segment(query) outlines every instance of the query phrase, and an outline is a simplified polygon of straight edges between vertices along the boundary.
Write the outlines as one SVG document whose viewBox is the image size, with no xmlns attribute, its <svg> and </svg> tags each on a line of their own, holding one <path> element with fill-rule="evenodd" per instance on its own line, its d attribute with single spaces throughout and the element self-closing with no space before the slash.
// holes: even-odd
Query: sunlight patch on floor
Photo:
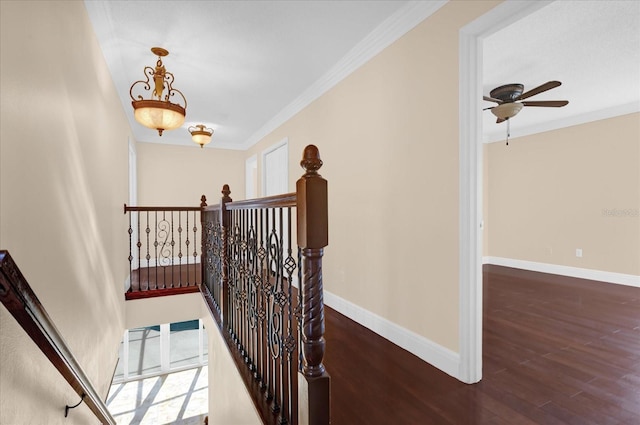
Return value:
<svg viewBox="0 0 640 425">
<path fill-rule="evenodd" d="M 179 372 L 118 384 L 111 385 L 107 403 L 109 410 L 119 425 L 142 425 L 149 424 L 160 425 L 164 424 L 181 425 L 202 425 L 208 410 L 208 384 L 207 367 L 200 367 Z"/>
</svg>

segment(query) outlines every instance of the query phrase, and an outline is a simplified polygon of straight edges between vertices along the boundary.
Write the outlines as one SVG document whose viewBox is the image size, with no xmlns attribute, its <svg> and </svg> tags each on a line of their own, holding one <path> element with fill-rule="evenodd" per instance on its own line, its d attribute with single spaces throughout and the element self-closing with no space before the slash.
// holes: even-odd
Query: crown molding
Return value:
<svg viewBox="0 0 640 425">
<path fill-rule="evenodd" d="M 389 17 L 347 53 L 342 59 L 320 78 L 252 135 L 240 148 L 245 150 L 250 148 L 307 106 L 325 93 L 387 47 L 446 4 L 448 0 L 440 0 L 436 1 L 411 1 L 405 6 Z"/>
</svg>

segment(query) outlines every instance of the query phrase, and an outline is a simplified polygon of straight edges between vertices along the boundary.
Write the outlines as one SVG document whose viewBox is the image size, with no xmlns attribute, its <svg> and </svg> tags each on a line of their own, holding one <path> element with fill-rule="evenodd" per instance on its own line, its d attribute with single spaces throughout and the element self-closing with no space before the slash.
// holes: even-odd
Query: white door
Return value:
<svg viewBox="0 0 640 425">
<path fill-rule="evenodd" d="M 281 194 L 289 192 L 288 183 L 288 139 L 285 139 L 266 150 L 262 154 L 263 173 L 262 186 L 263 191 L 262 196 L 269 196 Z"/>
<path fill-rule="evenodd" d="M 258 197 L 257 188 L 257 176 L 258 178 L 257 169 L 257 157 L 258 156 L 254 155 L 246 160 L 245 169 L 245 199 L 253 199 Z"/>
</svg>

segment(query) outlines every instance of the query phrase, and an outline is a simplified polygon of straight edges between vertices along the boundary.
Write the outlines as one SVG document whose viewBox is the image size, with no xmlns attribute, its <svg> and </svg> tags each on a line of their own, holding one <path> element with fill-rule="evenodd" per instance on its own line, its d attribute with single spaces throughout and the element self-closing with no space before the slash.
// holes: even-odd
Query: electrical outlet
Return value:
<svg viewBox="0 0 640 425">
<path fill-rule="evenodd" d="M 583 255 L 582 249 L 578 248 L 576 250 L 576 257 L 577 257 L 581 258 Z"/>
</svg>

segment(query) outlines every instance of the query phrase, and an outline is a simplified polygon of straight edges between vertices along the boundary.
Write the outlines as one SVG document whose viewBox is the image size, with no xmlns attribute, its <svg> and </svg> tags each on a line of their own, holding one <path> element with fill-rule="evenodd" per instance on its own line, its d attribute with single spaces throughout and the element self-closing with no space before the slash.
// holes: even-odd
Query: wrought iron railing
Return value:
<svg viewBox="0 0 640 425">
<path fill-rule="evenodd" d="M 129 252 L 130 284 L 126 294 L 127 299 L 198 291 L 198 286 L 201 281 L 200 259 L 201 223 L 200 212 L 202 207 L 156 207 L 128 206 L 124 204 L 124 213 L 129 215 Z"/>
<path fill-rule="evenodd" d="M 322 254 L 327 242 L 327 182 L 316 172 L 322 165 L 317 148 L 311 144 L 305 150 L 301 164 L 307 172 L 298 180 L 295 193 L 233 203 L 228 185 L 223 186 L 223 197 L 218 205 L 208 206 L 203 198 L 202 223 L 202 292 L 239 366 L 246 385 L 253 394 L 254 401 L 265 423 L 325 425 L 329 423 L 329 377 L 322 364 L 324 353 L 324 313 L 322 281 Z"/>
</svg>

